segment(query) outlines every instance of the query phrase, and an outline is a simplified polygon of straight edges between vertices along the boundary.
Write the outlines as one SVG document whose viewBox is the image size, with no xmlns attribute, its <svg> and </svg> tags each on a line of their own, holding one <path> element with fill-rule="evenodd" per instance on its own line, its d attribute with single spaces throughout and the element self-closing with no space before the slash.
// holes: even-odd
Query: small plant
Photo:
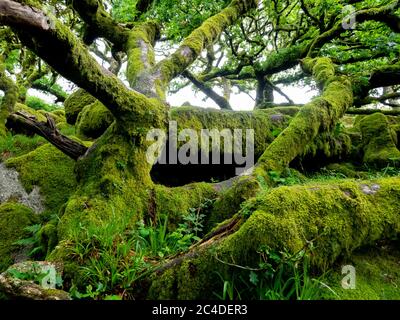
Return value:
<svg viewBox="0 0 400 320">
<path fill-rule="evenodd" d="M 17 241 L 13 244 L 31 248 L 31 250 L 28 255 L 33 258 L 38 259 L 44 258 L 43 257 L 45 253 L 45 249 L 41 243 L 40 238 L 40 231 L 42 227 L 42 225 L 38 224 L 34 224 L 36 225 L 29 226 L 23 229 L 26 231 L 31 235 L 30 237 Z"/>
<path fill-rule="evenodd" d="M 43 285 L 43 283 L 47 277 L 48 278 L 51 274 L 52 270 L 49 268 L 44 269 L 43 267 L 38 264 L 34 263 L 32 263 L 32 269 L 28 272 L 22 271 L 15 269 L 11 269 L 7 270 L 7 273 L 11 275 L 13 277 L 22 280 L 27 281 L 31 281 L 39 285 Z M 63 282 L 63 281 L 60 275 L 54 271 L 55 278 L 54 279 L 55 283 L 54 284 L 55 287 L 62 288 Z"/>
<path fill-rule="evenodd" d="M 195 242 L 200 240 L 199 235 L 203 229 L 204 212 L 212 205 L 213 200 L 207 200 L 198 208 L 190 210 L 183 223 L 178 226 L 175 231 L 169 232 L 168 227 L 168 216 L 160 217 L 157 224 L 145 225 L 144 220 L 132 225 L 133 213 L 122 216 L 116 216 L 113 212 L 112 222 L 105 225 L 86 227 L 81 225 L 76 231 L 76 237 L 72 247 L 72 256 L 82 265 L 80 272 L 86 284 L 83 288 L 72 285 L 70 292 L 73 297 L 79 299 L 87 299 L 124 298 L 135 283 L 152 270 L 152 263 L 165 258 L 187 250 Z"/>
<path fill-rule="evenodd" d="M 151 265 L 145 260 L 146 242 L 138 233 L 131 231 L 131 221 L 133 213 L 122 216 L 117 216 L 113 213 L 114 216 L 110 224 L 87 227 L 80 226 L 77 232 L 76 239 L 72 248 L 72 253 L 75 258 L 82 266 L 80 269 L 80 274 L 86 283 L 86 287 L 80 288 L 74 285 L 71 288 L 70 292 L 73 297 L 81 299 L 101 299 L 111 294 L 117 293 L 123 297 L 126 292 L 131 288 L 132 284 L 147 272 L 151 271 Z"/>
<path fill-rule="evenodd" d="M 320 280 L 311 276 L 309 260 L 309 255 L 312 249 L 312 242 L 307 247 L 294 254 L 285 251 L 277 251 L 265 246 L 260 248 L 259 252 L 261 260 L 257 269 L 252 269 L 247 267 L 237 266 L 241 271 L 240 273 L 234 272 L 230 280 L 226 280 L 219 273 L 219 276 L 223 282 L 223 287 L 222 294 L 215 293 L 216 297 L 225 300 L 249 299 L 262 300 L 313 300 L 321 297 L 321 289 L 326 288 L 331 289 Z"/>
<path fill-rule="evenodd" d="M 268 173 L 269 177 L 274 184 L 278 186 L 283 186 L 283 185 L 287 186 L 294 185 L 301 183 L 300 177 L 294 174 L 293 174 L 292 170 L 288 169 L 287 168 L 284 172 L 270 171 Z"/>
</svg>

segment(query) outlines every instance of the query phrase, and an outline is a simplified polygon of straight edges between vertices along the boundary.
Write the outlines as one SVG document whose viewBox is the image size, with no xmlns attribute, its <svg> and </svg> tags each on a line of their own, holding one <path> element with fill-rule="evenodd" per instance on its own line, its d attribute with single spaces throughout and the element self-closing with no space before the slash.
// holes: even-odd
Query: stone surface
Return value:
<svg viewBox="0 0 400 320">
<path fill-rule="evenodd" d="M 28 261 L 22 263 L 16 264 L 12 266 L 6 271 L 0 275 L 0 292 L 4 293 L 8 296 L 14 299 L 43 300 L 71 300 L 71 298 L 67 292 L 53 288 L 50 288 L 38 283 L 33 280 L 22 279 L 28 275 L 39 275 L 48 273 L 49 268 L 53 268 L 56 273 L 61 273 L 62 266 L 44 261 Z M 20 275 L 17 278 L 16 274 Z"/>
<path fill-rule="evenodd" d="M 14 200 L 30 208 L 37 213 L 40 213 L 44 211 L 44 206 L 39 192 L 39 188 L 35 187 L 29 195 L 24 188 L 19 180 L 19 176 L 18 172 L 13 169 L 6 168 L 4 164 L 0 163 L 0 203 L 3 203 L 9 200 Z"/>
</svg>

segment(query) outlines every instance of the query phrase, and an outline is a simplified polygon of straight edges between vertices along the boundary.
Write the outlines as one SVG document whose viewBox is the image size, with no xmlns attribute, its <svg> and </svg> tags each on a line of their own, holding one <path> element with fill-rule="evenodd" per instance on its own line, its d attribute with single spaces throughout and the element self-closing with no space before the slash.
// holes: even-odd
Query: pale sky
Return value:
<svg viewBox="0 0 400 320">
<path fill-rule="evenodd" d="M 211 99 L 204 100 L 205 96 L 203 93 L 194 91 L 191 86 L 188 86 L 176 93 L 167 97 L 168 102 L 172 107 L 180 106 L 188 101 L 191 105 L 206 108 L 213 108 L 220 109 Z M 317 93 L 309 87 L 283 87 L 279 87 L 297 104 L 304 104 L 309 102 Z M 239 111 L 249 111 L 254 109 L 254 100 L 244 93 L 233 93 L 230 102 L 234 110 Z M 38 97 L 49 103 L 53 103 L 54 99 L 51 96 L 36 90 L 30 89 L 28 92 L 29 95 Z M 274 91 L 275 103 L 287 103 L 286 99 Z M 255 97 L 255 91 L 251 93 L 252 97 Z"/>
<path fill-rule="evenodd" d="M 169 95 L 167 100 L 171 106 L 180 106 L 186 102 L 190 102 L 190 105 L 208 108 L 220 108 L 210 99 L 204 100 L 205 96 L 202 92 L 195 93 L 191 87 L 192 86 L 187 86 L 176 94 Z M 317 93 L 309 87 L 302 88 L 298 87 L 284 87 L 280 86 L 284 93 L 288 95 L 296 104 L 304 104 L 309 102 Z M 254 109 L 254 100 L 250 98 L 246 93 L 242 93 L 240 94 L 233 94 L 230 101 L 233 109 L 237 111 L 241 110 L 246 111 Z M 288 101 L 278 93 L 274 92 L 275 103 L 285 103 Z M 251 93 L 253 98 L 256 96 L 255 91 Z"/>
</svg>

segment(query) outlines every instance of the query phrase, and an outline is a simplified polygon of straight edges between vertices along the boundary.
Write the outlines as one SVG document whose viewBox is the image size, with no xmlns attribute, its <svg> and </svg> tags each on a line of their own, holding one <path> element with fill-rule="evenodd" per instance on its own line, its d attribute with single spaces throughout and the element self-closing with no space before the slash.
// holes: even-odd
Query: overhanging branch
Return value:
<svg viewBox="0 0 400 320">
<path fill-rule="evenodd" d="M 166 59 L 165 59 L 158 64 L 155 69 L 155 74 L 159 74 L 164 87 L 172 80 L 188 68 L 197 58 L 207 46 L 214 43 L 226 28 L 234 23 L 242 16 L 251 9 L 256 7 L 258 3 L 258 0 L 233 0 L 228 7 L 227 7 L 219 13 L 206 20 L 202 25 L 191 33 L 183 42 L 176 52 Z"/>
<path fill-rule="evenodd" d="M 145 96 L 127 88 L 117 77 L 97 63 L 80 40 L 76 38 L 69 28 L 54 18 L 50 18 L 40 10 L 9 0 L 1 0 L 0 5 L 0 24 L 11 26 L 18 35 L 22 43 L 33 51 L 61 75 L 70 80 L 102 102 L 113 114 L 117 121 L 121 120 L 125 122 L 132 120 L 137 122 L 142 120 L 146 123 L 152 121 L 141 109 L 145 103 L 150 113 L 152 108 L 160 108 L 153 102 L 149 101 Z"/>
<path fill-rule="evenodd" d="M 199 80 L 192 74 L 188 71 L 184 71 L 182 75 L 188 79 L 200 90 L 216 103 L 221 109 L 228 110 L 232 110 L 232 108 L 228 100 L 216 93 L 210 86 L 203 82 Z"/>
<path fill-rule="evenodd" d="M 40 135 L 65 154 L 74 160 L 78 159 L 85 154 L 88 149 L 87 147 L 72 139 L 60 133 L 55 124 L 54 121 L 49 114 L 46 114 L 47 122 L 39 122 L 35 117 L 21 112 L 17 112 L 10 115 L 7 122 L 7 127 L 14 130 L 18 132 L 22 130 L 34 133 Z"/>
</svg>

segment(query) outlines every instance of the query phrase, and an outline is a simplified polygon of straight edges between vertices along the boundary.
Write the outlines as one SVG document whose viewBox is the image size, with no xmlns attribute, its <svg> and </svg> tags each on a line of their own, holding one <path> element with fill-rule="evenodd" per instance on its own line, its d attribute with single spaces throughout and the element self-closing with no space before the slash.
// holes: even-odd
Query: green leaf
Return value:
<svg viewBox="0 0 400 320">
<path fill-rule="evenodd" d="M 258 275 L 253 271 L 251 271 L 249 277 L 250 282 L 254 285 L 257 286 L 258 282 L 259 282 Z"/>
</svg>

